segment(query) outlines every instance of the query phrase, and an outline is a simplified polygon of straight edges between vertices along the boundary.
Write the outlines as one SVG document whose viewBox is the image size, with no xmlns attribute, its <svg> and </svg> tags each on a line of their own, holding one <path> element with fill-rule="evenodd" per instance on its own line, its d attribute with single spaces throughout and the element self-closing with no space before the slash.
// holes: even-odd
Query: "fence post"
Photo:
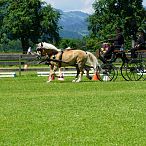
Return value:
<svg viewBox="0 0 146 146">
<path fill-rule="evenodd" d="M 19 55 L 19 76 L 21 76 L 21 55 Z"/>
</svg>

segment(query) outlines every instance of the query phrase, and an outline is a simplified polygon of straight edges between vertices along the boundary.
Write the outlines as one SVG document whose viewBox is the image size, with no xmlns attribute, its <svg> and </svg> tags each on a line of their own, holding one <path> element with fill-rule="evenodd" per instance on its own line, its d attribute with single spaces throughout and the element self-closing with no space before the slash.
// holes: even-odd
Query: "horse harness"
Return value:
<svg viewBox="0 0 146 146">
<path fill-rule="evenodd" d="M 65 51 L 60 51 L 59 60 L 58 60 L 59 62 L 58 65 L 60 69 L 62 61 L 62 56 L 64 52 Z"/>
<path fill-rule="evenodd" d="M 61 67 L 61 63 L 68 63 L 63 61 L 62 60 L 62 56 L 64 52 L 65 51 L 60 51 L 60 53 L 59 60 L 56 59 L 56 54 L 53 54 L 53 59 L 52 62 L 53 60 L 60 63 L 58 63 L 59 69 Z M 87 52 L 86 53 L 87 55 Z"/>
<path fill-rule="evenodd" d="M 56 59 L 56 54 L 51 55 L 53 56 L 51 60 L 50 56 L 48 56 L 47 62 L 54 61 L 55 62 L 59 62 L 58 65 L 60 69 L 61 65 L 62 61 L 63 63 L 62 58 L 62 56 L 64 52 L 65 51 L 60 51 L 59 59 Z M 49 62 L 48 64 L 50 64 Z M 64 61 L 64 63 L 65 63 L 65 62 Z"/>
</svg>

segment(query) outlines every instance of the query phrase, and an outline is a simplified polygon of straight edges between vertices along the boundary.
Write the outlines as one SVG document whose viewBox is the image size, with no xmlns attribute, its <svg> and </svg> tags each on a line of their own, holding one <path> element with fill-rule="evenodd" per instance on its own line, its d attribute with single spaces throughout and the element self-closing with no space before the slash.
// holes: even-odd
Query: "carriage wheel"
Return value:
<svg viewBox="0 0 146 146">
<path fill-rule="evenodd" d="M 114 65 L 110 64 L 102 64 L 101 66 L 102 70 L 100 74 L 100 80 L 103 81 L 115 81 L 117 77 L 118 73 L 118 72 Z"/>
<path fill-rule="evenodd" d="M 137 81 L 141 79 L 143 75 L 144 68 L 142 64 L 143 63 L 138 62 L 140 63 L 136 62 L 130 62 L 128 63 L 127 64 L 126 69 L 126 73 L 128 77 L 131 81 Z"/>
<path fill-rule="evenodd" d="M 123 63 L 120 69 L 122 77 L 127 81 L 129 81 L 130 80 L 127 74 L 127 67 L 128 67 L 127 63 Z"/>
</svg>

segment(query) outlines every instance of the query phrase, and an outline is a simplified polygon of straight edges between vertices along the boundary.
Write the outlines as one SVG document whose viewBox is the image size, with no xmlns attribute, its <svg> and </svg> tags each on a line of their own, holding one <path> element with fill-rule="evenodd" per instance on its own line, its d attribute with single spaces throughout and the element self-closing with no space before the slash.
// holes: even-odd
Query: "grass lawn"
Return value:
<svg viewBox="0 0 146 146">
<path fill-rule="evenodd" d="M 71 83 L 72 78 L 65 78 L 65 82 L 57 81 L 57 80 L 51 83 L 46 83 L 47 77 L 37 77 L 34 75 L 29 75 L 13 78 L 0 78 L 0 146 L 11 146 L 15 145 L 24 146 L 73 146 L 86 146 L 90 145 L 107 146 L 146 146 L 146 81 L 131 82 L 127 82 L 123 80 L 118 80 L 115 82 L 101 82 L 89 81 L 85 79 L 80 83 Z"/>
</svg>

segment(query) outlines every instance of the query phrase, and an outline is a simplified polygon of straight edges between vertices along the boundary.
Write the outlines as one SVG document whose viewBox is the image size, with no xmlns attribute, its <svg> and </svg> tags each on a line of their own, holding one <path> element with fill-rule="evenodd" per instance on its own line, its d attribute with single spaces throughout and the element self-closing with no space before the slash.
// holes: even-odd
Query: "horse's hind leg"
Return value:
<svg viewBox="0 0 146 146">
<path fill-rule="evenodd" d="M 83 70 L 80 70 L 80 73 L 78 78 L 76 82 L 80 82 L 82 80 L 83 72 L 84 74 Z"/>
<path fill-rule="evenodd" d="M 80 82 L 82 79 L 82 77 L 84 73 L 83 69 L 84 63 L 78 63 L 79 72 L 79 76 L 76 82 Z"/>
<path fill-rule="evenodd" d="M 92 78 L 93 77 L 89 75 L 90 67 L 86 66 L 84 68 L 86 71 L 86 76 L 90 81 Z"/>
<path fill-rule="evenodd" d="M 78 78 L 80 71 L 77 65 L 76 67 L 77 73 L 75 79 L 71 82 L 75 82 L 79 79 Z"/>
</svg>

